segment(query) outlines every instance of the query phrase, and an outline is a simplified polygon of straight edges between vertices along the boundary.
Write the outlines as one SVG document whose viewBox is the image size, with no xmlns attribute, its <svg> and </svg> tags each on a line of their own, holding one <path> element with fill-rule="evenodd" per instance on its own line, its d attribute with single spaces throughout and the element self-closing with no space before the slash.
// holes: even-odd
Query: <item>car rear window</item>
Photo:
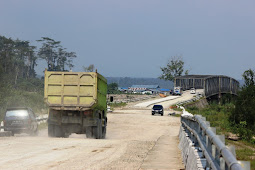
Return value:
<svg viewBox="0 0 255 170">
<path fill-rule="evenodd" d="M 154 104 L 153 109 L 162 109 L 163 108 L 162 105 L 155 105 Z"/>
<path fill-rule="evenodd" d="M 8 110 L 6 113 L 6 117 L 28 117 L 28 111 L 26 110 Z"/>
</svg>

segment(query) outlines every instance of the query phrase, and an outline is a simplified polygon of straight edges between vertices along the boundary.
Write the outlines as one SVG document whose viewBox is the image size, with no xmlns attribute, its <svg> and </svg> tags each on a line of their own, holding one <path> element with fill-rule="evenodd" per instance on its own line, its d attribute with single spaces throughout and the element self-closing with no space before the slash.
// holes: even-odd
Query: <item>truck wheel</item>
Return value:
<svg viewBox="0 0 255 170">
<path fill-rule="evenodd" d="M 106 135 L 107 123 L 107 117 L 105 117 L 104 122 L 104 126 L 102 128 L 102 139 L 105 139 Z"/>
<path fill-rule="evenodd" d="M 88 138 L 92 138 L 92 127 L 86 127 L 86 137 Z"/>
<path fill-rule="evenodd" d="M 92 127 L 93 133 L 93 137 L 96 139 L 101 139 L 102 137 L 102 123 L 101 119 L 98 119 L 97 124 L 97 126 L 96 127 Z"/>
<path fill-rule="evenodd" d="M 51 137 L 55 137 L 55 134 L 54 125 L 50 124 L 48 124 L 48 136 Z"/>
<path fill-rule="evenodd" d="M 106 126 L 102 127 L 102 139 L 105 139 L 106 135 Z"/>
<path fill-rule="evenodd" d="M 68 133 L 64 133 L 64 137 L 63 135 L 64 138 L 70 138 L 68 137 L 72 134 Z"/>
<path fill-rule="evenodd" d="M 55 133 L 55 137 L 65 137 L 65 135 L 63 131 L 61 126 L 55 125 L 54 132 Z"/>
</svg>

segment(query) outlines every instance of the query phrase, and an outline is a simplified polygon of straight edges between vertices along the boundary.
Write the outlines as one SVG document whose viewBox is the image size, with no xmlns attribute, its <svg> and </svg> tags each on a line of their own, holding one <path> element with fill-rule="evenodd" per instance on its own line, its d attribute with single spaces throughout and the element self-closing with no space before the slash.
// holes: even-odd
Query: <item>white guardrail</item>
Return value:
<svg viewBox="0 0 255 170">
<path fill-rule="evenodd" d="M 181 125 L 179 135 L 180 142 L 179 147 L 182 152 L 183 161 L 185 165 L 186 170 L 202 169 L 223 170 L 250 170 L 250 162 L 246 161 L 237 161 L 236 159 L 234 146 L 229 147 L 225 146 L 225 139 L 224 135 L 216 135 L 216 128 L 210 126 L 210 122 L 206 121 L 206 119 L 200 115 L 194 116 L 186 111 L 182 106 L 179 107 L 183 109 L 183 113 L 181 117 Z"/>
</svg>

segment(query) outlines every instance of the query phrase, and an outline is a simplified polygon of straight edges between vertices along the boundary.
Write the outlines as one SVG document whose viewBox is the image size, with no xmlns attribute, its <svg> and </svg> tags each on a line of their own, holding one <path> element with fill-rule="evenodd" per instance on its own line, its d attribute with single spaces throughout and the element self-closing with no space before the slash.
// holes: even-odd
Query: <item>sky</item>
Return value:
<svg viewBox="0 0 255 170">
<path fill-rule="evenodd" d="M 201 74 L 224 75 L 232 77 L 237 79 L 241 79 L 242 73 L 249 68 L 255 69 L 255 0 L 249 0 L 156 0 L 42 0 L 0 0 L 0 35 L 17 39 L 26 40 L 30 41 L 32 45 L 40 45 L 35 41 L 43 37 L 49 37 L 61 43 L 70 52 L 76 52 L 77 57 L 74 61 L 74 66 L 73 71 L 83 71 L 82 67 L 94 64 L 100 74 L 109 77 L 145 77 L 154 78 L 159 77 L 162 73 L 160 67 L 164 67 L 173 56 L 182 56 L 185 63 L 185 69 L 190 70 L 190 74 Z M 46 65 L 43 61 L 39 61 L 36 69 L 38 74 L 42 74 Z"/>
</svg>

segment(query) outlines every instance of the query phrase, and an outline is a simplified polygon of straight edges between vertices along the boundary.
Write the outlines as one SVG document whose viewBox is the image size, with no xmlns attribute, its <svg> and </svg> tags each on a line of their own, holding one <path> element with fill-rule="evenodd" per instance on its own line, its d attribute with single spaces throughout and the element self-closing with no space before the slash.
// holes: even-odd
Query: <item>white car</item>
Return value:
<svg viewBox="0 0 255 170">
<path fill-rule="evenodd" d="M 190 94 L 196 94 L 196 92 L 195 88 L 191 88 L 190 90 Z"/>
<path fill-rule="evenodd" d="M 152 94 L 152 91 L 143 91 L 142 94 Z"/>
</svg>

